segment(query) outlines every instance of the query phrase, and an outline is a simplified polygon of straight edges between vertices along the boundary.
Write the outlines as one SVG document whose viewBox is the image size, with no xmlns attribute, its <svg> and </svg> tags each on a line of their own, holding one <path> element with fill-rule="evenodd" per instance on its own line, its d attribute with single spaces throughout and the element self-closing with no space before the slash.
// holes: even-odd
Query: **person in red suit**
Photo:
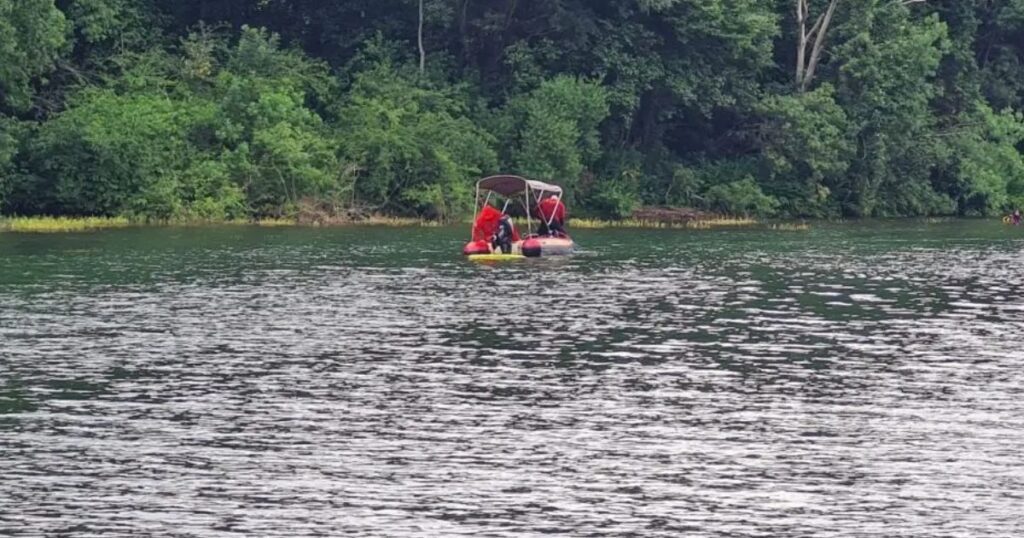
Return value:
<svg viewBox="0 0 1024 538">
<path fill-rule="evenodd" d="M 484 205 L 477 216 L 472 229 L 472 240 L 478 242 L 489 241 L 497 231 L 502 212 L 490 205 Z"/>
<path fill-rule="evenodd" d="M 513 243 L 521 239 L 509 215 L 503 213 L 490 205 L 485 205 L 478 214 L 472 229 L 472 240 L 478 245 L 486 246 L 492 252 L 499 251 L 506 254 L 511 253 Z"/>
<path fill-rule="evenodd" d="M 558 198 L 554 197 L 550 197 L 542 200 L 536 205 L 534 214 L 541 222 L 537 232 L 541 235 L 560 236 L 566 235 L 564 226 L 565 226 L 566 209 L 564 203 Z"/>
</svg>

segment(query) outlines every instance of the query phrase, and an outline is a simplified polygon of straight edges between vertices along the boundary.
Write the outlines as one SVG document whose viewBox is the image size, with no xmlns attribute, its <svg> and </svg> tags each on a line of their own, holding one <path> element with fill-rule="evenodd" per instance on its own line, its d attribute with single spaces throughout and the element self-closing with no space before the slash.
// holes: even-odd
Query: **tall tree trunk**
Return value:
<svg viewBox="0 0 1024 538">
<path fill-rule="evenodd" d="M 809 13 L 808 0 L 796 0 L 797 9 L 798 37 L 796 72 L 796 83 L 798 91 L 804 92 L 809 88 L 819 64 L 830 24 L 833 19 L 839 0 L 830 0 L 825 12 L 819 16 L 813 26 L 808 31 L 807 24 Z M 907 6 L 924 3 L 929 0 L 891 0 L 892 2 Z M 811 46 L 810 57 L 806 58 L 808 46 Z"/>
<path fill-rule="evenodd" d="M 420 73 L 423 74 L 425 70 L 425 51 L 423 41 L 424 13 L 424 0 L 419 0 L 418 36 L 419 66 Z"/>
<path fill-rule="evenodd" d="M 808 62 L 803 85 L 801 92 L 806 90 L 813 78 L 820 59 L 828 29 L 839 0 L 831 0 L 820 26 L 816 34 L 811 56 Z"/>
<path fill-rule="evenodd" d="M 506 14 L 504 26 L 504 30 L 507 31 L 511 27 L 518 5 L 518 0 L 511 0 L 508 7 Z"/>
<path fill-rule="evenodd" d="M 459 20 L 459 30 L 462 47 L 463 55 L 466 60 L 466 65 L 469 66 L 470 54 L 470 47 L 468 33 L 468 7 L 471 0 L 462 0 L 461 9 Z"/>
<path fill-rule="evenodd" d="M 802 86 L 804 74 L 807 38 L 806 24 L 807 12 L 806 0 L 797 0 L 796 5 L 798 29 L 799 34 L 798 39 L 797 55 L 795 79 L 795 83 L 798 88 Z"/>
<path fill-rule="evenodd" d="M 819 16 L 812 27 L 808 30 L 807 25 L 809 14 L 808 0 L 797 0 L 798 43 L 795 79 L 796 85 L 800 92 L 805 92 L 812 81 L 824 46 L 826 35 L 839 0 L 831 0 L 825 12 Z M 811 47 L 810 59 L 807 58 L 808 46 Z"/>
</svg>

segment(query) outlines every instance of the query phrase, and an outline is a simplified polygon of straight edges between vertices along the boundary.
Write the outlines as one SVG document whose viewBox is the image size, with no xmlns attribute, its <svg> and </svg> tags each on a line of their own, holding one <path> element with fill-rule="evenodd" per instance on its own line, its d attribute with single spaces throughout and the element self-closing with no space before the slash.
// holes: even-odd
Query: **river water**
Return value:
<svg viewBox="0 0 1024 538">
<path fill-rule="evenodd" d="M 756 536 L 1023 536 L 1024 527 L 1024 230 L 981 221 L 903 221 L 813 226 L 811 230 L 579 231 L 580 255 L 480 266 L 459 257 L 464 229 L 157 228 L 46 236 L 0 234 L 0 536 Z"/>
</svg>

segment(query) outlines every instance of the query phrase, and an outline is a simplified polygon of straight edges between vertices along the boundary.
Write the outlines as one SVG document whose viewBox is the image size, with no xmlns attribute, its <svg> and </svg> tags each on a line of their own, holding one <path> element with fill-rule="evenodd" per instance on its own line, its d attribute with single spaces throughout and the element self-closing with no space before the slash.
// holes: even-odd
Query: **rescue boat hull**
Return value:
<svg viewBox="0 0 1024 538">
<path fill-rule="evenodd" d="M 485 254 L 473 254 L 467 255 L 467 258 L 472 261 L 481 262 L 499 262 L 523 260 L 525 256 L 517 254 L 487 253 Z"/>
<path fill-rule="evenodd" d="M 524 240 L 513 242 L 511 254 L 529 257 L 541 257 L 565 255 L 573 254 L 576 245 L 570 237 L 552 237 L 544 236 L 542 237 L 531 237 Z M 465 244 L 463 251 L 464 255 L 471 256 L 491 253 L 489 243 L 485 241 L 475 241 Z"/>
<path fill-rule="evenodd" d="M 575 245 L 571 238 L 565 237 L 532 237 L 522 241 L 520 248 L 523 255 L 527 257 L 555 256 L 572 254 L 575 249 Z"/>
</svg>

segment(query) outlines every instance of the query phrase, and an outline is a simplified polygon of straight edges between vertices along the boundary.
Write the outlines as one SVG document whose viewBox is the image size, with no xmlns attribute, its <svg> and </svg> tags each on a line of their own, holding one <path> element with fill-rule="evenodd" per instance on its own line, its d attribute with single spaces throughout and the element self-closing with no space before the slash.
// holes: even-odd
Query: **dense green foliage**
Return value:
<svg viewBox="0 0 1024 538">
<path fill-rule="evenodd" d="M 776 0 L 596 0 L 584 2 L 559 0 L 421 0 L 400 0 L 180 0 L 0 0 L 0 212 L 14 214 L 110 215 L 160 219 L 215 219 L 289 215 L 309 208 L 335 215 L 374 212 L 452 218 L 470 211 L 473 180 L 488 173 L 513 172 L 564 184 L 578 210 L 622 217 L 641 205 L 691 206 L 721 212 L 785 216 L 990 215 L 1024 204 L 1024 0 Z M 420 64 L 418 31 L 422 21 L 424 64 Z"/>
</svg>

